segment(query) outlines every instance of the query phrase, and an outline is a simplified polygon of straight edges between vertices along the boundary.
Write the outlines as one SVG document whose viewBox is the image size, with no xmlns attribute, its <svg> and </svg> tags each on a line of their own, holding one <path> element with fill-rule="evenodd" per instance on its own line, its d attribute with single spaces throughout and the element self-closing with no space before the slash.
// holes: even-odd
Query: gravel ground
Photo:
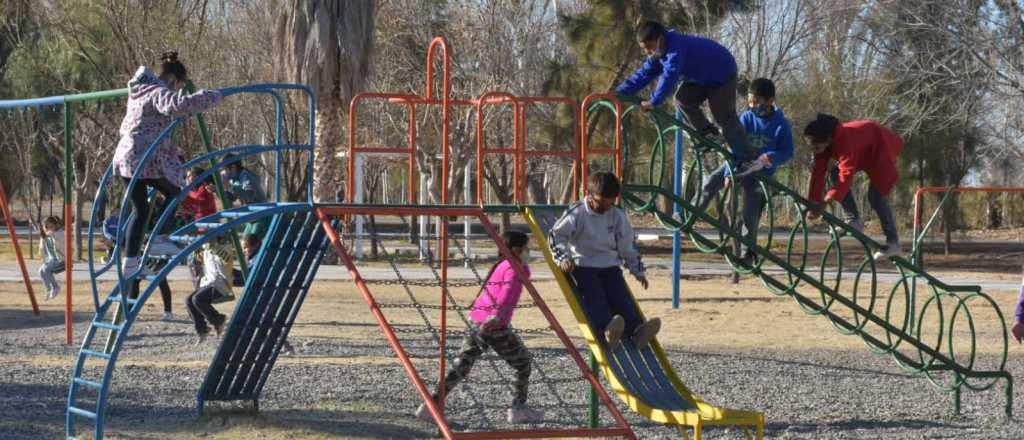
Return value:
<svg viewBox="0 0 1024 440">
<path fill-rule="evenodd" d="M 194 347 L 188 322 L 161 323 L 150 315 L 137 323 L 117 369 L 107 411 L 108 438 L 249 438 L 233 433 L 266 430 L 307 437 L 378 438 L 435 438 L 435 429 L 410 415 L 420 401 L 383 340 L 355 341 L 337 337 L 294 337 L 299 354 L 281 358 L 265 389 L 259 415 L 221 404 L 197 419 L 194 398 L 216 347 L 212 341 Z M 688 386 L 715 405 L 764 411 L 767 418 L 766 437 L 786 439 L 1024 439 L 1024 423 L 1004 419 L 1002 384 L 987 392 L 964 392 L 962 415 L 953 415 L 951 400 L 922 379 L 900 374 L 891 360 L 863 351 L 806 351 L 710 352 L 669 345 L 670 358 Z M 58 438 L 64 434 L 64 409 L 74 351 L 59 344 L 54 335 L 62 330 L 54 318 L 34 328 L 11 329 L 0 333 L 0 439 Z M 536 348 L 537 365 L 531 390 L 531 403 L 547 411 L 543 426 L 567 428 L 586 422 L 586 388 L 562 349 Z M 471 381 L 453 393 L 448 408 L 457 429 L 510 428 L 501 420 L 508 397 L 508 369 L 490 357 L 475 368 Z M 430 382 L 436 381 L 436 362 L 430 359 L 432 341 L 425 335 L 403 335 L 410 352 Z M 620 404 L 641 439 L 679 438 L 673 429 L 644 421 Z M 705 431 L 708 439 L 739 439 L 742 434 L 718 429 Z M 1017 377 L 1024 377 L 1019 352 L 1011 354 L 1010 369 Z M 1013 411 L 1024 415 L 1024 406 L 1018 398 Z M 85 330 L 84 317 L 76 330 L 80 336 Z M 609 426 L 610 418 L 604 410 L 603 421 Z"/>
</svg>

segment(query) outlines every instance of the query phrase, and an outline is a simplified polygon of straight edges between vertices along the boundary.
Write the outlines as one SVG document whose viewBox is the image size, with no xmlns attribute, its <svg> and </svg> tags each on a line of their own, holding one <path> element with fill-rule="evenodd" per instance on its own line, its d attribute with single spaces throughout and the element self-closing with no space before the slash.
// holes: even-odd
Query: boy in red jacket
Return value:
<svg viewBox="0 0 1024 440">
<path fill-rule="evenodd" d="M 877 214 L 887 242 L 874 255 L 875 260 L 901 254 L 901 248 L 893 214 L 886 198 L 898 179 L 897 157 L 903 146 L 903 140 L 892 131 L 872 121 L 861 120 L 842 123 L 835 117 L 825 114 L 818 114 L 816 119 L 806 126 L 803 134 L 815 152 L 808 195 L 809 200 L 820 204 L 806 214 L 809 219 L 817 219 L 824 204 L 833 201 L 840 201 L 845 213 L 847 223 L 859 231 L 864 228 L 851 190 L 854 176 L 858 171 L 864 171 L 870 179 L 869 202 Z M 838 162 L 837 171 L 833 172 L 834 186 L 823 196 L 825 174 L 831 158 Z"/>
</svg>

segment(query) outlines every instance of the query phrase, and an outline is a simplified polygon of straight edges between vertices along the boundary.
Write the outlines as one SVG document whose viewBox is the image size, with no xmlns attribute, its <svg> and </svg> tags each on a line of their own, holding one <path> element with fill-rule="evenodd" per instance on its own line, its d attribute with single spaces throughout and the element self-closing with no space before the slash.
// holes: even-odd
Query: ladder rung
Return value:
<svg viewBox="0 0 1024 440">
<path fill-rule="evenodd" d="M 122 330 L 123 327 L 120 325 L 110 323 L 101 321 L 93 321 L 93 326 L 109 330 L 118 331 Z"/>
<path fill-rule="evenodd" d="M 80 351 L 82 354 L 107 360 L 108 360 L 112 357 L 109 354 L 86 349 L 81 349 Z"/>
<path fill-rule="evenodd" d="M 87 386 L 98 390 L 102 388 L 101 384 L 96 382 L 83 379 L 79 378 L 73 378 L 73 382 L 77 384 Z"/>
<path fill-rule="evenodd" d="M 95 420 L 97 417 L 96 413 L 71 406 L 68 406 L 67 409 L 70 413 Z"/>
<path fill-rule="evenodd" d="M 251 214 L 251 210 L 250 212 L 236 211 L 225 211 L 220 213 L 220 216 L 224 218 L 238 218 Z"/>
<path fill-rule="evenodd" d="M 198 223 L 194 223 L 194 227 L 199 228 L 211 229 L 214 228 L 221 226 L 222 224 L 218 222 L 196 222 Z"/>
</svg>

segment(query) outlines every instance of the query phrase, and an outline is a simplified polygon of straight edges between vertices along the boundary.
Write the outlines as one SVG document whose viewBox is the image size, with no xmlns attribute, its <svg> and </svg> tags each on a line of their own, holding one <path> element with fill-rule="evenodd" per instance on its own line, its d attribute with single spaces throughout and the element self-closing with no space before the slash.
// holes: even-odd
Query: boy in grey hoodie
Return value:
<svg viewBox="0 0 1024 440">
<path fill-rule="evenodd" d="M 656 318 L 643 322 L 634 303 L 630 297 L 620 266 L 624 264 L 645 290 L 648 284 L 640 254 L 633 245 L 634 233 L 625 212 L 612 204 L 621 193 L 621 186 L 615 174 L 605 172 L 591 174 L 587 181 L 587 195 L 584 200 L 571 205 L 556 222 L 550 231 L 549 240 L 554 258 L 565 273 L 573 278 L 579 290 L 583 307 L 596 331 L 605 336 L 609 349 L 614 350 L 624 333 L 632 336 L 634 343 L 641 348 L 654 338 L 660 329 L 660 319 Z"/>
</svg>

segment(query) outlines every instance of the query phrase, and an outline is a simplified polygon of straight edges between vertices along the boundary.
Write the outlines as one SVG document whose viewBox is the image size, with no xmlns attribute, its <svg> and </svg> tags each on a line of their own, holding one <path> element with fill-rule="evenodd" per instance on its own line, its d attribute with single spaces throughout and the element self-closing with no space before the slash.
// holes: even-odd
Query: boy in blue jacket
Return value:
<svg viewBox="0 0 1024 440">
<path fill-rule="evenodd" d="M 736 158 L 738 165 L 738 174 L 743 175 L 760 169 L 761 162 L 755 160 L 756 151 L 752 148 L 736 114 L 737 66 L 734 58 L 727 48 L 712 40 L 667 29 L 658 22 L 649 21 L 642 24 L 637 31 L 637 38 L 647 60 L 634 74 L 615 89 L 616 93 L 624 95 L 634 95 L 658 77 L 658 82 L 649 99 L 641 102 L 641 108 L 646 111 L 658 106 L 673 92 L 677 83 L 683 82 L 675 93 L 676 106 L 685 114 L 690 124 L 703 135 L 717 135 L 718 130 L 706 117 L 700 107 L 704 101 L 708 102 L 711 112 Z"/>
<path fill-rule="evenodd" d="M 759 78 L 752 81 L 748 95 L 748 110 L 741 115 L 740 121 L 756 151 L 760 170 L 770 177 L 777 168 L 792 158 L 794 147 L 790 122 L 786 118 L 781 109 L 775 106 L 775 85 L 770 79 Z M 743 235 L 756 244 L 760 217 L 767 201 L 762 188 L 755 180 L 737 173 L 744 192 L 743 207 Z M 710 201 L 716 196 L 723 186 L 729 170 L 727 165 L 723 165 L 706 178 L 702 190 L 700 209 L 704 210 Z M 754 255 L 743 244 L 740 262 L 740 266 L 751 267 L 754 262 Z"/>
</svg>

